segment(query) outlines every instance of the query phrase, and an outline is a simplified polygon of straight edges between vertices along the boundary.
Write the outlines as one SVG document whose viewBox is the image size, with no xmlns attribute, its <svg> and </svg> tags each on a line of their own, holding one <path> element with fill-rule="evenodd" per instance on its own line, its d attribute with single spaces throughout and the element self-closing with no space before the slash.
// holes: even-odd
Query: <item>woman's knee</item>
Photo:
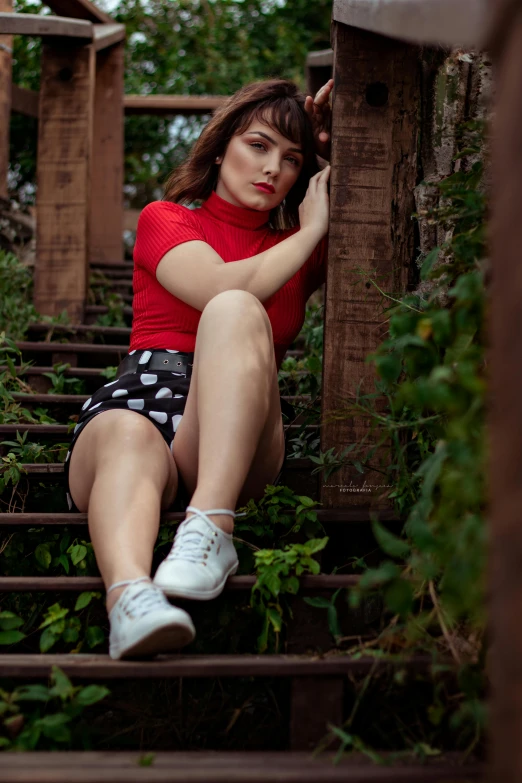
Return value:
<svg viewBox="0 0 522 783">
<path fill-rule="evenodd" d="M 208 302 L 203 311 L 201 320 L 210 318 L 215 326 L 216 317 L 221 324 L 227 321 L 240 321 L 243 329 L 250 327 L 257 328 L 263 324 L 268 338 L 273 341 L 272 327 L 267 312 L 256 296 L 247 291 L 236 289 L 230 289 L 217 294 Z"/>
</svg>

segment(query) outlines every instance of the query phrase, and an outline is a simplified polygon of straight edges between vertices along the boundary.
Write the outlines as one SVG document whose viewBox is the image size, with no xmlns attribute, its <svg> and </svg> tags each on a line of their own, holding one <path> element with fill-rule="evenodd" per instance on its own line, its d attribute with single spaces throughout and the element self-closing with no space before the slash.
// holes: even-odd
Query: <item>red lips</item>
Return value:
<svg viewBox="0 0 522 783">
<path fill-rule="evenodd" d="M 275 193 L 275 188 L 270 183 L 262 182 L 257 182 L 259 183 L 254 183 L 255 187 L 264 192 L 272 194 Z"/>
</svg>

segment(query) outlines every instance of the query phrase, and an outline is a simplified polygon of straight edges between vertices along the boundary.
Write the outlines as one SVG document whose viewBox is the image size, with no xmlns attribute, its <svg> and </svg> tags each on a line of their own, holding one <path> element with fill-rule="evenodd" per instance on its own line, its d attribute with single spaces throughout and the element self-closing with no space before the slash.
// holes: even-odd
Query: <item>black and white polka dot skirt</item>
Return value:
<svg viewBox="0 0 522 783">
<path fill-rule="evenodd" d="M 64 467 L 67 502 L 70 511 L 77 511 L 69 491 L 69 471 L 70 457 L 76 442 L 85 425 L 96 416 L 108 410 L 132 410 L 148 418 L 159 431 L 170 449 L 184 412 L 191 380 L 185 373 L 147 369 L 142 372 L 126 372 L 116 379 L 103 385 L 83 405 L 66 458 Z M 173 509 L 184 509 L 190 500 L 180 475 L 177 497 Z M 293 410 L 287 402 L 282 400 L 282 407 L 288 422 L 292 417 Z M 285 434 L 285 459 L 281 472 L 274 483 L 278 484 L 287 460 L 286 433 Z M 183 354 L 192 364 L 193 354 Z"/>
</svg>

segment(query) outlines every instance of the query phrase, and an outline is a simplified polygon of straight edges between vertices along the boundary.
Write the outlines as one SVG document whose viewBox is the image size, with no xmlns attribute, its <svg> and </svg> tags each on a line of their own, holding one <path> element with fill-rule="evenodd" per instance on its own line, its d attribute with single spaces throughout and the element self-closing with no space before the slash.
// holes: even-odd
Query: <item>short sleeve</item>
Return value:
<svg viewBox="0 0 522 783">
<path fill-rule="evenodd" d="M 318 244 L 308 262 L 307 266 L 305 283 L 306 287 L 306 298 L 308 299 L 326 280 L 328 252 L 328 234 L 326 234 Z"/>
<path fill-rule="evenodd" d="M 149 204 L 142 210 L 138 220 L 133 258 L 135 265 L 140 265 L 155 276 L 157 266 L 165 254 L 174 247 L 185 242 L 195 240 L 207 241 L 196 218 L 190 209 L 181 205 L 166 201 L 157 201 Z"/>
</svg>

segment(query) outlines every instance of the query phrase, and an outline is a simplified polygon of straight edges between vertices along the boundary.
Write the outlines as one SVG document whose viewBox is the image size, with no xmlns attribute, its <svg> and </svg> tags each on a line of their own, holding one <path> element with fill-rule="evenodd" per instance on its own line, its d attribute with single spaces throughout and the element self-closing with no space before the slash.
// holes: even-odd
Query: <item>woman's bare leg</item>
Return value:
<svg viewBox="0 0 522 783">
<path fill-rule="evenodd" d="M 150 576 L 153 550 L 158 533 L 161 508 L 167 508 L 174 500 L 178 485 L 178 473 L 172 454 L 157 428 L 143 416 L 133 411 L 105 411 L 95 417 L 80 435 L 71 455 L 69 481 L 72 498 L 80 511 L 88 512 L 89 531 L 99 569 L 106 587 L 118 581 Z M 109 612 L 124 587 L 113 590 L 107 597 L 107 609 Z"/>
<path fill-rule="evenodd" d="M 274 478 L 281 464 L 284 452 L 284 442 L 271 327 L 267 314 L 260 302 L 248 292 L 232 290 L 218 295 L 210 301 L 203 311 L 198 328 L 193 375 L 184 414 L 174 438 L 173 451 L 175 461 L 187 487 L 193 493 L 190 504 L 202 510 L 217 508 L 235 509 L 242 489 L 246 485 L 252 491 L 256 482 L 260 491 Z M 212 521 L 227 532 L 233 531 L 233 518 L 225 515 L 209 516 Z M 252 466 L 255 480 L 247 480 Z"/>
</svg>

